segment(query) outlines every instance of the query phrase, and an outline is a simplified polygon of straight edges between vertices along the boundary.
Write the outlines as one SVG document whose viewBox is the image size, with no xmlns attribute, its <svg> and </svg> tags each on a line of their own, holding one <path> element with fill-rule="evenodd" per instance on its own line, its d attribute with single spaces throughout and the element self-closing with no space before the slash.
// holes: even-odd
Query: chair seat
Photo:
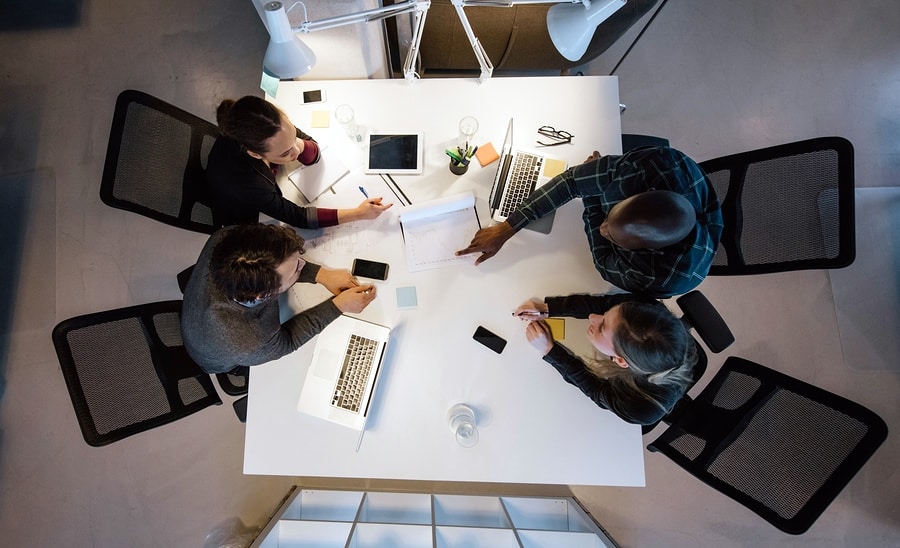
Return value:
<svg viewBox="0 0 900 548">
<path fill-rule="evenodd" d="M 730 357 L 709 384 L 660 437 L 648 446 L 649 451 L 661 453 L 702 481 L 747 507 L 783 531 L 793 534 L 805 532 L 867 461 L 887 436 L 887 426 L 881 418 L 859 404 L 763 366 L 740 358 Z"/>
<path fill-rule="evenodd" d="M 182 344 L 180 328 L 181 301 L 166 301 L 83 315 L 63 321 L 54 328 L 52 338 L 80 428 L 86 443 L 95 446 L 102 446 L 185 417 L 209 406 L 222 404 L 209 377 L 189 357 Z"/>
</svg>

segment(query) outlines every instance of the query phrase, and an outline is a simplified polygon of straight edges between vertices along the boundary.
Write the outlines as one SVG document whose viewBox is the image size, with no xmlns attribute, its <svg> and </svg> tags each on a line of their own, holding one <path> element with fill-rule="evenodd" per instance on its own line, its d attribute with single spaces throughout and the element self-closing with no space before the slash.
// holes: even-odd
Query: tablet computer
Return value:
<svg viewBox="0 0 900 548">
<path fill-rule="evenodd" d="M 407 132 L 403 133 L 381 132 L 370 132 L 366 137 L 366 146 L 367 156 L 365 173 L 370 174 L 407 174 L 420 175 L 423 171 L 423 133 Z"/>
</svg>

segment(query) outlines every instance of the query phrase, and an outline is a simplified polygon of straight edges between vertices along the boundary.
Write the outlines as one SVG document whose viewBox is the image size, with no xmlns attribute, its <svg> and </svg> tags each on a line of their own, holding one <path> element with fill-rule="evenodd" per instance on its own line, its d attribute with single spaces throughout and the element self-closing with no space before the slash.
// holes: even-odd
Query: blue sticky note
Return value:
<svg viewBox="0 0 900 548">
<path fill-rule="evenodd" d="M 263 69 L 260 86 L 265 93 L 271 97 L 276 97 L 279 83 L 280 80 L 276 77 L 267 73 L 264 69 Z"/>
<path fill-rule="evenodd" d="M 417 306 L 417 297 L 416 288 L 413 286 L 408 286 L 406 287 L 400 287 L 396 289 L 397 299 L 397 304 L 398 308 L 413 308 Z"/>
</svg>

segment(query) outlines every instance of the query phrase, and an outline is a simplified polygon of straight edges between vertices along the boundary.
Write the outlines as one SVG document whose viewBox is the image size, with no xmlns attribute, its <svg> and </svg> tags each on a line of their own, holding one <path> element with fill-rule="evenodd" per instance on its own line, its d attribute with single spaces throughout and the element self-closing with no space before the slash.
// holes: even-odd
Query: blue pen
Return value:
<svg viewBox="0 0 900 548">
<path fill-rule="evenodd" d="M 361 186 L 358 187 L 360 191 L 364 196 L 367 200 L 369 197 L 365 189 Z"/>
</svg>

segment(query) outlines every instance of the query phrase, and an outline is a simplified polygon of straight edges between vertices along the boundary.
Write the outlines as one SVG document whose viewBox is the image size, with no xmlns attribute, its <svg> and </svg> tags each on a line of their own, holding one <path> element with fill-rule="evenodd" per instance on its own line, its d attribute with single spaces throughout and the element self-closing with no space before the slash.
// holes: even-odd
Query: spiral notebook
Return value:
<svg viewBox="0 0 900 548">
<path fill-rule="evenodd" d="M 475 234 L 481 228 L 475 207 L 475 196 L 470 192 L 463 193 L 405 207 L 399 218 L 405 244 L 408 270 L 414 272 L 463 264 L 472 264 L 471 256 L 456 256 L 455 252 L 468 246 Z"/>
</svg>

